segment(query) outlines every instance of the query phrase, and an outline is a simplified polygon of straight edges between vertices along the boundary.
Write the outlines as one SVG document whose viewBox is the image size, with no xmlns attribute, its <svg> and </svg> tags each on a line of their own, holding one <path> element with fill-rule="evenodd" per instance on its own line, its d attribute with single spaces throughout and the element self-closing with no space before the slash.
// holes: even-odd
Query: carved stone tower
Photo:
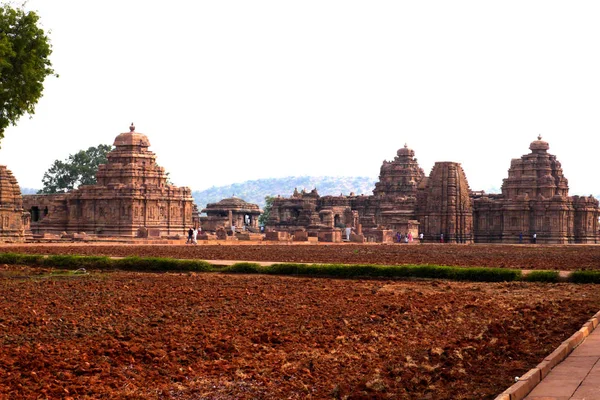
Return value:
<svg viewBox="0 0 600 400">
<path fill-rule="evenodd" d="M 427 240 L 439 241 L 442 234 L 445 242 L 462 243 L 471 243 L 473 239 L 473 217 L 469 186 L 462 166 L 455 162 L 436 162 L 430 174 L 425 187 L 419 197 L 419 219 L 421 223 L 421 229 Z"/>
<path fill-rule="evenodd" d="M 10 170 L 5 166 L 0 166 L 0 241 L 7 242 L 24 242 L 29 233 L 30 213 L 24 212 L 22 195 L 17 181 Z"/>
</svg>

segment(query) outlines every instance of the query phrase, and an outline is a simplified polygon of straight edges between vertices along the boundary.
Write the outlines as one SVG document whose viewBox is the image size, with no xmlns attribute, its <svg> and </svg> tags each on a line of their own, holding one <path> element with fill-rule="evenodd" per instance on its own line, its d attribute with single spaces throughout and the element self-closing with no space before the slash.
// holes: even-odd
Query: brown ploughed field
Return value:
<svg viewBox="0 0 600 400">
<path fill-rule="evenodd" d="M 517 283 L 472 283 L 439 281 L 349 280 L 207 273 L 92 272 L 86 275 L 53 275 L 49 269 L 0 265 L 0 399 L 72 398 L 77 399 L 117 398 L 137 399 L 493 399 L 583 325 L 600 307 L 600 291 L 596 285 Z M 426 245 L 402 246 L 142 246 L 46 245 L 2 248 L 6 251 L 46 254 L 55 251 L 80 254 L 167 256 L 184 258 L 401 264 L 401 255 L 432 254 L 435 259 L 422 262 L 452 265 L 489 265 L 472 261 L 486 259 L 479 249 L 493 249 L 497 246 Z M 536 254 L 560 254 L 551 246 L 523 246 L 530 262 Z M 583 262 L 593 268 L 594 246 L 571 246 L 583 250 Z M 551 269 L 566 258 L 546 259 L 549 265 L 529 264 L 522 267 Z M 577 261 L 570 247 L 557 246 L 569 260 Z M 498 246 L 508 254 L 521 254 L 519 246 Z M 496 252 L 486 260 L 500 259 Z M 557 269 L 574 269 L 560 263 Z M 473 250 L 478 256 L 468 257 L 468 250 Z M 329 254 L 342 256 L 338 259 L 325 257 Z"/>
</svg>

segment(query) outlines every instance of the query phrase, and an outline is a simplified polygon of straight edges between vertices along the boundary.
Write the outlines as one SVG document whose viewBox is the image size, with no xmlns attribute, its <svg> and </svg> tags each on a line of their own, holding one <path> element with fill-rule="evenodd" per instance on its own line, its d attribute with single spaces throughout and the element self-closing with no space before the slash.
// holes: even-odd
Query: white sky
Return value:
<svg viewBox="0 0 600 400">
<path fill-rule="evenodd" d="M 159 164 L 166 168 L 175 184 L 196 190 L 254 179 L 300 175 L 377 176 L 383 159 L 390 160 L 405 142 L 414 150 L 421 166 L 428 174 L 436 160 L 462 162 L 472 190 L 500 187 L 512 160 L 530 152 L 527 147 L 540 133 L 560 160 L 572 194 L 599 194 L 597 171 L 600 119 L 600 3 L 596 1 L 312 1 L 192 1 L 106 0 L 99 2 L 75 0 L 29 0 L 27 8 L 39 11 L 44 28 L 49 30 L 54 52 L 51 58 L 59 78 L 49 78 L 33 119 L 22 118 L 18 125 L 8 129 L 1 144 L 0 163 L 7 165 L 22 186 L 41 188 L 41 178 L 54 160 L 101 143 L 109 144 L 132 123 L 149 138 Z"/>
</svg>

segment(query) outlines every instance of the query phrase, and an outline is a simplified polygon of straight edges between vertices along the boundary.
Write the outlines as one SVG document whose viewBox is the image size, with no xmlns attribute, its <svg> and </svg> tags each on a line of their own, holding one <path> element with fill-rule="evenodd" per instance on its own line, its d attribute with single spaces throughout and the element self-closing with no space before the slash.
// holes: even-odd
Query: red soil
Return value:
<svg viewBox="0 0 600 400">
<path fill-rule="evenodd" d="M 512 283 L 492 284 L 427 281 L 339 280 L 265 276 L 206 274 L 94 273 L 86 276 L 54 277 L 37 268 L 0 266 L 0 399 L 26 398 L 221 399 L 332 399 L 491 399 L 560 344 L 600 308 L 600 290 L 590 285 Z M 174 255 L 205 258 L 219 247 L 198 247 L 172 246 Z M 361 259 L 372 261 L 364 252 L 370 251 L 375 261 L 389 263 L 388 258 L 377 256 L 379 250 L 395 246 L 348 247 L 350 258 L 358 248 Z M 346 253 L 346 246 L 292 246 L 310 254 Z M 244 248 L 244 254 L 226 253 L 228 258 L 256 260 L 264 248 Z M 151 252 L 139 255 L 164 255 L 168 248 L 154 245 Z M 128 253 L 117 246 L 103 249 L 114 256 Z M 426 251 L 450 252 L 451 248 L 440 250 L 431 245 Z M 301 261 L 342 261 L 323 258 Z M 480 246 L 452 246 L 460 250 Z M 284 260 L 299 261 L 294 254 Z"/>
</svg>

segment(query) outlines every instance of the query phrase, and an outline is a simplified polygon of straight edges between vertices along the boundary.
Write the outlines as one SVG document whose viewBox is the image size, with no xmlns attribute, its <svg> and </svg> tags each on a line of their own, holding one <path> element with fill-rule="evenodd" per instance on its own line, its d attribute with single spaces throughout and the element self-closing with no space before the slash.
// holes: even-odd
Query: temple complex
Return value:
<svg viewBox="0 0 600 400">
<path fill-rule="evenodd" d="M 266 228 L 274 231 L 297 232 L 306 231 L 308 235 L 329 238 L 342 237 L 331 232 L 352 230 L 352 239 L 382 242 L 393 242 L 395 231 L 405 235 L 409 233 L 415 238 L 422 233 L 426 242 L 437 241 L 460 243 L 512 243 L 529 242 L 535 233 L 538 243 L 600 243 L 598 231 L 599 203 L 594 197 L 568 196 L 568 183 L 555 156 L 548 153 L 549 145 L 539 137 L 530 146 L 531 153 L 511 162 L 508 178 L 504 179 L 501 194 L 487 194 L 471 191 L 464 171 L 458 162 L 436 162 L 428 177 L 419 166 L 414 151 L 405 146 L 399 150 L 393 161 L 383 161 L 373 195 L 319 196 L 316 190 L 295 192 L 288 198 L 279 197 L 274 200 Z"/>
<path fill-rule="evenodd" d="M 146 135 L 136 132 L 132 123 L 129 132 L 118 135 L 113 143 L 115 147 L 107 156 L 108 162 L 104 165 L 100 165 L 96 177 L 98 182 L 94 185 L 83 185 L 69 193 L 44 195 L 27 195 L 23 197 L 24 207 L 32 214 L 31 227 L 33 233 L 47 233 L 59 235 L 81 233 L 118 237 L 160 237 L 172 235 L 184 235 L 192 224 L 193 199 L 189 188 L 167 184 L 167 176 L 164 169 L 156 164 L 156 155 L 148 149 L 150 143 Z"/>
<path fill-rule="evenodd" d="M 24 242 L 27 238 L 31 236 L 30 227 L 30 214 L 23 209 L 23 200 L 18 183 L 11 171 L 4 166 L 0 166 L 0 241 L 5 242 Z"/>
</svg>

